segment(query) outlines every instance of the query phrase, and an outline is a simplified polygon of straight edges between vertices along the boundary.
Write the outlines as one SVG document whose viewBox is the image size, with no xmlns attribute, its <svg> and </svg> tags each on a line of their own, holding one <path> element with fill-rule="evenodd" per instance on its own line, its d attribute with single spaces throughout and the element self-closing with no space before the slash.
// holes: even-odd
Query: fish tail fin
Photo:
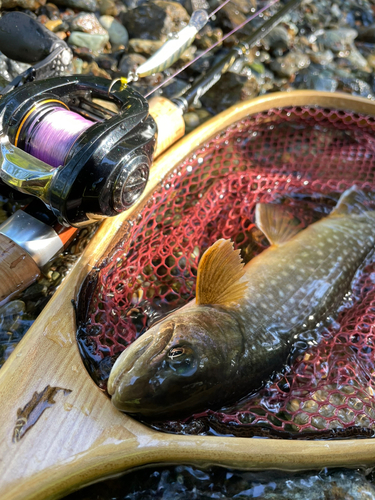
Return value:
<svg viewBox="0 0 375 500">
<path fill-rule="evenodd" d="M 374 202 L 374 197 L 366 193 L 355 185 L 345 191 L 341 196 L 336 206 L 332 211 L 329 216 L 332 217 L 338 217 L 346 215 L 364 215 L 370 213 L 371 211 L 373 215 L 374 208 L 369 206 L 370 202 Z"/>
</svg>

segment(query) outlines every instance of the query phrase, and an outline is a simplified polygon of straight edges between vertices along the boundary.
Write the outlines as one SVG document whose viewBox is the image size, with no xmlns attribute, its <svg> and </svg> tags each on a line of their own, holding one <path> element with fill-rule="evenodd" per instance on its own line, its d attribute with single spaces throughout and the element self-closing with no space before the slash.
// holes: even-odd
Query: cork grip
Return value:
<svg viewBox="0 0 375 500">
<path fill-rule="evenodd" d="M 39 277 L 40 273 L 38 266 L 26 251 L 3 234 L 0 234 L 0 306 L 27 287 Z"/>
<path fill-rule="evenodd" d="M 157 124 L 158 130 L 156 149 L 154 155 L 155 159 L 157 157 L 185 134 L 185 125 L 181 110 L 171 101 L 163 97 L 158 96 L 150 99 L 149 102 L 149 108 L 151 116 L 152 116 Z"/>
</svg>

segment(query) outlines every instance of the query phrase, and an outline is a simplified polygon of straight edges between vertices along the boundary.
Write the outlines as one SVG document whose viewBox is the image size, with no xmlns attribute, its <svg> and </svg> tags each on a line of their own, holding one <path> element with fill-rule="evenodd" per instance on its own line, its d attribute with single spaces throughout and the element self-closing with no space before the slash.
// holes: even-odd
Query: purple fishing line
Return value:
<svg viewBox="0 0 375 500">
<path fill-rule="evenodd" d="M 94 124 L 78 114 L 68 110 L 57 107 L 46 115 L 41 119 L 37 118 L 31 123 L 27 133 L 29 138 L 25 145 L 25 151 L 37 158 L 54 167 L 64 165 L 65 159 L 75 141 L 86 129 Z"/>
</svg>

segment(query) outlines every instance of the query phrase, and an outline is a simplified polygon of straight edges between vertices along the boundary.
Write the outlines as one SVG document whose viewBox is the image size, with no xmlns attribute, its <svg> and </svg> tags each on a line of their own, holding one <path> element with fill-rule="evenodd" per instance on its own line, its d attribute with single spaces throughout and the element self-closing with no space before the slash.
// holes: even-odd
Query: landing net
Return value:
<svg viewBox="0 0 375 500">
<path fill-rule="evenodd" d="M 255 206 L 257 202 L 286 204 L 307 224 L 317 220 L 330 212 L 342 192 L 354 184 L 363 189 L 375 191 L 375 119 L 356 114 L 319 108 L 292 107 L 287 109 L 273 109 L 250 117 L 237 123 L 210 141 L 178 166 L 156 191 L 134 220 L 127 226 L 122 239 L 100 270 L 87 278 L 82 310 L 86 311 L 78 335 L 79 344 L 87 367 L 99 386 L 104 389 L 111 366 L 122 351 L 157 320 L 195 297 L 196 269 L 202 253 L 219 238 L 231 238 L 246 262 L 266 248 L 267 241 L 254 224 Z M 266 384 L 260 392 L 249 396 L 237 404 L 218 411 L 209 411 L 182 421 L 154 425 L 158 428 L 176 432 L 306 437 L 369 435 L 375 427 L 375 261 L 369 260 L 356 278 L 345 305 L 337 317 L 339 329 L 321 332 L 319 342 L 298 355 L 292 364 Z"/>
</svg>

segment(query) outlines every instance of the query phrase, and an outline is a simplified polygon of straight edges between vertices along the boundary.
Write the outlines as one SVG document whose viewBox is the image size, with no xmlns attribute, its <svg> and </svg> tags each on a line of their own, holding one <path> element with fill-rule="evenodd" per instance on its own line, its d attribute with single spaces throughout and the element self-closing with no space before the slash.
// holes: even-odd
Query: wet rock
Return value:
<svg viewBox="0 0 375 500">
<path fill-rule="evenodd" d="M 162 0 L 155 0 L 155 2 L 150 2 L 140 5 L 136 8 L 129 11 L 121 15 L 121 20 L 129 34 L 130 38 L 138 38 L 152 40 L 165 40 L 169 33 L 177 32 L 189 22 L 189 17 L 186 11 L 181 5 L 176 2 L 169 2 Z"/>
<path fill-rule="evenodd" d="M 49 20 L 49 18 L 45 15 L 39 15 L 37 18 L 37 19 L 41 24 L 45 25 Z"/>
<path fill-rule="evenodd" d="M 150 0 L 122 0 L 122 1 L 125 6 L 127 10 L 131 10 L 136 8 L 143 4 L 148 2 Z"/>
<path fill-rule="evenodd" d="M 204 107 L 210 112 L 214 114 L 221 112 L 237 102 L 249 99 L 255 97 L 258 93 L 259 88 L 256 79 L 253 77 L 249 79 L 243 76 L 232 73 L 228 73 L 223 75 L 219 81 L 215 86 L 208 90 L 206 94 L 201 97 L 201 101 Z"/>
<path fill-rule="evenodd" d="M 146 58 L 140 54 L 132 53 L 134 54 L 125 54 L 120 61 L 119 65 L 118 66 L 118 70 L 121 74 L 126 75 L 127 75 L 131 72 L 135 72 L 138 67 L 146 61 Z"/>
<path fill-rule="evenodd" d="M 94 12 L 98 10 L 98 5 L 97 0 L 54 0 L 55 4 L 60 6 L 69 7 L 73 9 L 81 10 L 83 11 Z"/>
<path fill-rule="evenodd" d="M 185 8 L 189 14 L 190 15 L 194 12 L 192 11 L 199 9 L 210 10 L 210 4 L 206 1 L 208 0 L 187 0 L 184 2 L 182 2 Z"/>
<path fill-rule="evenodd" d="M 81 74 L 83 69 L 83 65 L 84 61 L 81 59 L 77 57 L 76 56 L 73 60 L 72 67 L 73 65 L 72 72 L 74 74 Z"/>
<path fill-rule="evenodd" d="M 14 300 L 4 305 L 0 309 L 0 331 L 4 331 L 7 332 L 12 331 L 15 327 L 18 320 L 23 314 L 25 311 L 25 303 L 20 300 Z"/>
<path fill-rule="evenodd" d="M 196 36 L 194 43 L 197 47 L 197 48 L 201 50 L 205 50 L 212 46 L 215 43 L 221 40 L 223 36 L 223 31 L 219 28 L 213 28 L 209 25 L 206 25 Z"/>
<path fill-rule="evenodd" d="M 112 79 L 111 75 L 106 71 L 98 66 L 98 64 L 94 61 L 90 63 L 84 63 L 83 66 L 82 70 L 82 74 L 91 74 L 95 76 L 100 77 L 106 78 L 110 80 Z"/>
<path fill-rule="evenodd" d="M 70 21 L 70 31 L 75 32 L 82 32 L 91 34 L 102 35 L 107 35 L 107 31 L 103 27 L 94 14 L 81 12 Z"/>
<path fill-rule="evenodd" d="M 202 108 L 195 111 L 198 116 L 201 124 L 202 123 L 206 121 L 210 118 L 212 118 L 212 116 L 206 109 Z"/>
<path fill-rule="evenodd" d="M 45 5 L 41 7 L 38 11 L 38 15 L 44 14 L 45 15 L 51 20 L 56 20 L 60 19 L 60 12 L 57 6 L 52 3 L 46 3 Z"/>
<path fill-rule="evenodd" d="M 7 10 L 8 9 L 12 9 L 16 8 L 27 9 L 34 11 L 38 9 L 46 3 L 46 0 L 2 0 L 1 5 L 2 8 Z"/>
<path fill-rule="evenodd" d="M 50 31 L 54 32 L 61 31 L 65 23 L 60 19 L 56 19 L 58 20 L 49 20 L 45 23 L 45 27 L 49 29 Z"/>
<path fill-rule="evenodd" d="M 100 17 L 100 23 L 105 29 L 108 33 L 110 42 L 114 48 L 121 46 L 126 46 L 128 42 L 129 38 L 127 31 L 124 26 L 117 21 L 111 16 L 106 15 Z"/>
<path fill-rule="evenodd" d="M 193 74 L 196 76 L 202 73 L 206 72 L 212 67 L 214 63 L 215 57 L 212 53 L 207 53 L 195 62 L 189 67 L 189 73 Z M 199 55 L 199 53 L 196 54 Z"/>
<path fill-rule="evenodd" d="M 349 93 L 363 97 L 370 98 L 374 98 L 374 90 L 372 86 L 362 78 L 351 77 L 349 78 L 340 78 L 339 81 L 338 90 L 342 90 Z"/>
<path fill-rule="evenodd" d="M 356 5 L 347 13 L 346 20 L 347 24 L 356 29 L 360 26 L 370 26 L 374 21 L 373 12 L 368 8 L 363 7 Z"/>
<path fill-rule="evenodd" d="M 231 30 L 238 26 L 245 21 L 248 16 L 242 12 L 238 10 L 237 6 L 230 2 L 229 2 L 217 13 L 217 17 L 219 22 L 221 26 Z M 250 24 L 245 25 L 242 29 L 237 32 L 246 35 L 251 35 L 253 28 Z"/>
<path fill-rule="evenodd" d="M 186 125 L 187 132 L 197 127 L 200 123 L 199 116 L 194 112 L 187 112 L 189 113 L 185 113 L 183 117 L 185 122 L 185 127 Z"/>
<path fill-rule="evenodd" d="M 17 62 L 8 58 L 0 52 L 0 75 L 5 81 L 9 82 L 15 78 L 19 74 L 26 70 L 30 65 L 23 63 Z"/>
<path fill-rule="evenodd" d="M 310 62 L 309 57 L 305 54 L 301 52 L 290 52 L 285 56 L 276 58 L 276 60 L 272 61 L 270 65 L 271 70 L 275 72 L 280 76 L 285 77 L 291 77 L 298 71 L 309 66 Z"/>
<path fill-rule="evenodd" d="M 96 53 L 102 50 L 108 42 L 109 38 L 108 34 L 92 34 L 81 32 L 75 31 L 70 34 L 68 41 L 69 44 L 79 47 L 87 48 Z"/>
<path fill-rule="evenodd" d="M 359 28 L 358 33 L 358 41 L 361 41 L 369 43 L 375 43 L 375 24 L 372 25 L 364 28 Z"/>
<path fill-rule="evenodd" d="M 326 49 L 330 49 L 334 52 L 338 52 L 346 50 L 348 46 L 352 44 L 353 40 L 357 37 L 358 33 L 356 30 L 349 28 L 340 28 L 338 29 L 334 29 L 326 30 L 323 35 L 318 38 L 318 41 L 324 45 Z"/>
<path fill-rule="evenodd" d="M 164 43 L 160 41 L 140 39 L 138 38 L 134 38 L 129 40 L 128 49 L 130 53 L 136 53 L 144 55 L 148 57 L 157 51 Z"/>
<path fill-rule="evenodd" d="M 326 50 L 322 52 L 312 52 L 309 54 L 311 61 L 315 63 L 320 64 L 323 66 L 329 65 L 333 61 L 334 57 L 334 53 L 330 50 Z"/>
<path fill-rule="evenodd" d="M 367 61 L 369 65 L 372 69 L 375 69 L 375 54 L 371 54 L 367 57 Z"/>
<path fill-rule="evenodd" d="M 171 20 L 172 24 L 172 33 L 180 31 L 184 27 L 189 23 L 190 17 L 185 9 L 180 3 L 172 1 L 162 0 L 153 0 L 156 5 L 163 9 Z"/>
<path fill-rule="evenodd" d="M 353 45 L 351 49 L 350 53 L 347 57 L 348 60 L 354 68 L 355 68 L 366 71 L 371 71 L 367 61 L 365 57 L 358 51 L 354 45 Z"/>
<path fill-rule="evenodd" d="M 335 75 L 329 69 L 325 69 L 323 66 L 316 64 L 312 64 L 310 67 L 298 73 L 294 82 L 293 86 L 298 89 L 312 89 L 322 91 L 329 91 L 333 92 L 337 89 L 338 85 L 337 79 Z"/>
<path fill-rule="evenodd" d="M 170 99 L 177 97 L 183 94 L 190 86 L 190 84 L 183 80 L 178 78 L 173 78 L 171 81 L 162 88 L 162 95 L 167 98 Z"/>
<path fill-rule="evenodd" d="M 119 13 L 119 11 L 114 0 L 99 0 L 99 6 L 100 14 L 102 15 L 117 16 Z"/>
<path fill-rule="evenodd" d="M 290 37 L 287 30 L 283 26 L 278 26 L 273 29 L 262 41 L 263 45 L 267 51 L 271 50 L 274 56 L 280 56 L 289 48 L 291 41 Z"/>
<path fill-rule="evenodd" d="M 118 63 L 118 61 L 112 56 L 107 54 L 103 54 L 95 58 L 95 62 L 98 64 L 99 68 L 103 69 L 107 71 L 113 72 L 117 71 Z"/>
</svg>

